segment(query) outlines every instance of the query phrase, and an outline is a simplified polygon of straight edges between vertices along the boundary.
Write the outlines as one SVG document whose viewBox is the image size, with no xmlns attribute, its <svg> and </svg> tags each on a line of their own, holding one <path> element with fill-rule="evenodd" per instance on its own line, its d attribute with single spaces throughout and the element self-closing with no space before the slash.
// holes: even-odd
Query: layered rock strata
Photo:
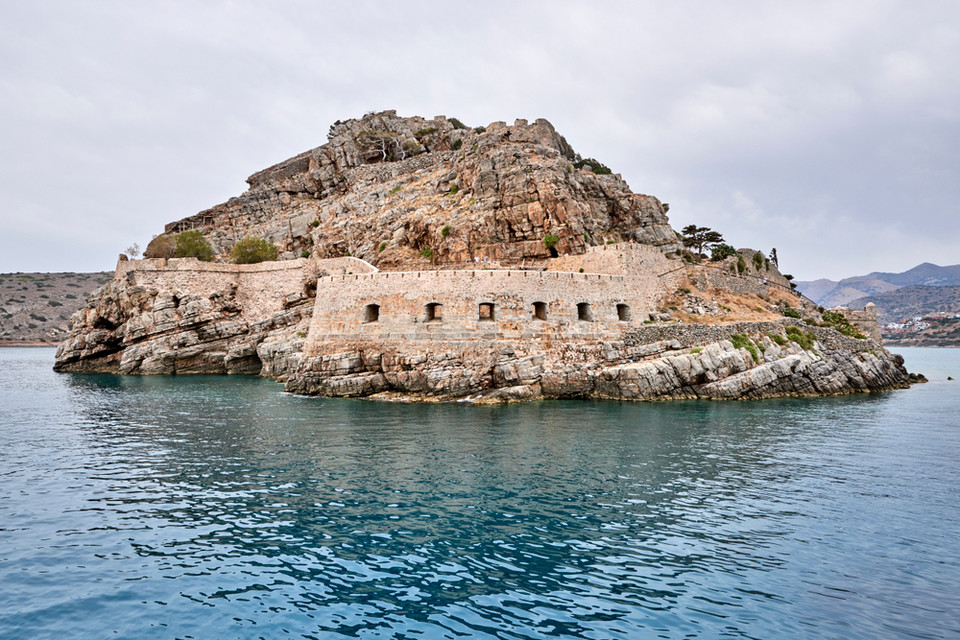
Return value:
<svg viewBox="0 0 960 640">
<path fill-rule="evenodd" d="M 287 390 L 298 393 L 333 396 L 486 401 L 523 400 L 541 398 L 599 398 L 645 400 L 705 398 L 726 399 L 845 394 L 906 387 L 910 381 L 902 360 L 871 341 L 848 339 L 831 329 L 817 328 L 807 332 L 817 340 L 808 350 L 786 338 L 785 323 L 740 323 L 718 326 L 652 327 L 653 335 L 644 328 L 626 333 L 622 340 L 595 344 L 522 342 L 489 344 L 435 344 L 432 349 L 417 349 L 417 345 L 325 354 L 304 360 L 299 371 L 286 383 Z M 749 336 L 751 348 L 735 347 L 731 336 Z"/>
<path fill-rule="evenodd" d="M 317 273 L 303 260 L 250 265 L 203 264 L 195 259 L 120 261 L 114 279 L 96 291 L 85 308 L 72 315 L 70 336 L 58 347 L 55 368 L 60 371 L 147 374 L 205 373 L 210 374 L 268 374 L 287 371 L 298 364 L 301 347 L 312 313 Z"/>
</svg>

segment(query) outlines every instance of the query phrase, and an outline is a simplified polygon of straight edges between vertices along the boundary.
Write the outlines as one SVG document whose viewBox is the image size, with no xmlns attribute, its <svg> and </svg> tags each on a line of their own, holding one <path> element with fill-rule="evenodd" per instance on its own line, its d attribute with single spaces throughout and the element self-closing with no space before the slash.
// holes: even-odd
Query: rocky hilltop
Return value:
<svg viewBox="0 0 960 640">
<path fill-rule="evenodd" d="M 320 258 L 357 256 L 382 269 L 467 263 L 477 258 L 513 262 L 583 252 L 585 248 L 611 241 L 631 240 L 673 250 L 678 248 L 676 235 L 669 225 L 664 205 L 653 196 L 634 194 L 618 175 L 597 173 L 581 163 L 571 147 L 549 122 L 517 120 L 511 127 L 500 121 L 470 130 L 453 118 L 398 117 L 393 110 L 333 124 L 327 143 L 250 176 L 246 193 L 198 214 L 167 225 L 166 232 L 201 229 L 221 256 L 226 256 L 234 242 L 246 236 L 265 238 L 281 247 L 283 259 L 307 254 Z M 547 234 L 559 238 L 552 251 L 542 243 Z"/>
<path fill-rule="evenodd" d="M 658 198 L 633 193 L 622 179 L 595 160 L 581 158 L 546 120 L 467 128 L 454 118 L 403 118 L 389 111 L 333 124 L 326 144 L 250 176 L 245 194 L 168 226 L 140 260 L 119 259 L 114 277 L 72 317 L 70 335 L 58 348 L 56 368 L 63 371 L 127 373 L 258 373 L 285 381 L 289 390 L 307 394 L 495 401 L 553 397 L 656 399 L 696 397 L 733 398 L 842 393 L 897 388 L 909 382 L 901 360 L 881 347 L 875 310 L 826 312 L 795 294 L 788 280 L 761 254 L 745 248 L 717 263 L 697 264 L 697 258 L 683 253 Z M 247 237 L 266 239 L 280 248 L 279 260 L 254 264 L 226 264 L 232 246 Z M 172 257 L 162 252 L 166 238 L 196 230 L 212 245 L 212 261 Z"/>
</svg>

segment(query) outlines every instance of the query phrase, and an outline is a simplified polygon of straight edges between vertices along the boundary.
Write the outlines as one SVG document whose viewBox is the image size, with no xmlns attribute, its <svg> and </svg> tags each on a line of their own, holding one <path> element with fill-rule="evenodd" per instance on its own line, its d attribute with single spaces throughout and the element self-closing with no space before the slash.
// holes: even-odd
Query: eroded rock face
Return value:
<svg viewBox="0 0 960 640">
<path fill-rule="evenodd" d="M 249 177 L 249 190 L 239 197 L 168 226 L 168 232 L 200 228 L 223 256 L 237 239 L 248 235 L 266 238 L 285 250 L 281 257 L 295 257 L 306 251 L 320 257 L 358 256 L 381 268 L 406 268 L 427 263 L 420 255 L 427 249 L 434 264 L 468 263 L 477 257 L 514 262 L 551 257 L 544 237 L 556 235 L 555 254 L 581 253 L 585 247 L 613 240 L 630 240 L 662 247 L 666 251 L 677 248 L 677 236 L 669 225 L 663 205 L 653 196 L 634 194 L 618 175 L 602 175 L 574 167 L 575 152 L 547 121 L 490 124 L 483 132 L 457 127 L 445 118 L 398 117 L 392 110 L 333 125 L 327 143 Z"/>
<path fill-rule="evenodd" d="M 267 374 L 280 376 L 297 367 L 314 300 L 303 291 L 306 287 L 298 269 L 282 270 L 279 275 L 258 272 L 252 266 L 242 273 L 234 266 L 232 272 L 175 270 L 136 271 L 120 274 L 93 294 L 87 305 L 71 317 L 71 334 L 57 349 L 55 369 L 59 371 L 135 374 Z M 252 277 L 270 278 L 278 283 L 270 298 L 253 298 L 243 281 Z"/>
<path fill-rule="evenodd" d="M 591 345 L 498 344 L 429 352 L 343 352 L 305 359 L 299 370 L 288 379 L 286 389 L 298 393 L 353 397 L 387 395 L 415 399 L 494 401 L 579 397 L 649 400 L 692 398 L 756 398 L 813 395 L 828 395 L 906 387 L 909 381 L 902 359 L 871 342 L 848 339 L 831 329 L 816 329 L 818 339 L 811 351 L 785 339 L 784 326 L 777 323 L 740 323 L 729 327 L 685 327 L 674 332 L 675 337 L 651 342 L 643 340 L 643 328 L 623 341 Z M 748 330 L 753 351 L 735 347 L 729 339 L 716 339 L 719 332 L 731 334 Z M 781 345 L 771 335 L 780 336 Z"/>
</svg>

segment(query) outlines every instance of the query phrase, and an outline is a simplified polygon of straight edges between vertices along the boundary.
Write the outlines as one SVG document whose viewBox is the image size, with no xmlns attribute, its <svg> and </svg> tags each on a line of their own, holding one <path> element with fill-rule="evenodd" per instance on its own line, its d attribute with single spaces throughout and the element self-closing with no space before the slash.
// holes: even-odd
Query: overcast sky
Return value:
<svg viewBox="0 0 960 640">
<path fill-rule="evenodd" d="M 548 118 L 580 154 L 597 158 L 624 176 L 633 190 L 668 201 L 674 229 L 693 223 L 717 229 L 735 247 L 778 248 L 782 268 L 801 279 L 840 278 L 876 270 L 901 271 L 924 262 L 960 264 L 960 3 L 956 2 L 512 2 L 232 2 L 0 2 L 0 272 L 112 270 L 118 253 L 135 241 L 143 248 L 165 225 L 242 193 L 247 175 L 324 142 L 330 123 L 376 110 L 396 109 L 400 115 L 455 116 L 472 126 L 517 119 Z"/>
</svg>

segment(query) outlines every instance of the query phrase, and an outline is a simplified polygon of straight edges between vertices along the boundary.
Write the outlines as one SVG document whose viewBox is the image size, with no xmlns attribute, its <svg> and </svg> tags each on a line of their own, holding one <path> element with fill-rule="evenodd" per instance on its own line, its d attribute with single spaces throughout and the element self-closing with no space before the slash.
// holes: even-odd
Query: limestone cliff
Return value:
<svg viewBox="0 0 960 640">
<path fill-rule="evenodd" d="M 669 225 L 663 205 L 653 196 L 634 194 L 618 175 L 599 175 L 587 167 L 576 169 L 576 153 L 546 120 L 518 121 L 510 127 L 500 121 L 475 129 L 460 128 L 456 119 L 400 117 L 390 110 L 332 125 L 327 143 L 248 177 L 249 190 L 237 198 L 167 226 L 168 233 L 199 228 L 223 256 L 243 236 L 265 237 L 285 250 L 281 257 L 298 257 L 305 251 L 318 258 L 357 256 L 383 269 L 427 264 L 420 254 L 429 248 L 433 264 L 466 263 L 477 257 L 511 262 L 551 257 L 543 241 L 548 234 L 558 237 L 553 253 L 582 253 L 585 247 L 623 239 L 659 246 L 665 251 L 677 248 L 677 236 Z"/>
</svg>

